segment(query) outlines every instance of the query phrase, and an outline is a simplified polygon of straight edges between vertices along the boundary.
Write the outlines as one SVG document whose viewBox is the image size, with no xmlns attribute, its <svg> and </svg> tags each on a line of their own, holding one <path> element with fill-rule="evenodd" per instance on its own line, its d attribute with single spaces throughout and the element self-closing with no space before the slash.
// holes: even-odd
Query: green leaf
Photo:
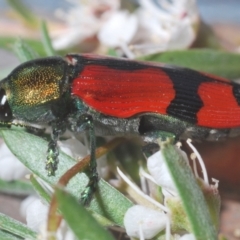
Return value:
<svg viewBox="0 0 240 240">
<path fill-rule="evenodd" d="M 60 177 L 71 167 L 77 162 L 70 157 L 63 153 L 60 152 L 58 169 L 56 173 L 56 176 L 48 177 L 45 168 L 45 163 L 47 148 L 48 143 L 41 138 L 25 132 L 16 130 L 6 129 L 2 129 L 0 132 L 9 148 L 20 161 L 36 175 L 50 184 L 55 185 Z M 100 215 L 108 219 L 118 225 L 123 226 L 123 219 L 124 215 L 128 208 L 133 205 L 129 199 L 128 199 L 118 191 L 103 180 L 99 180 L 99 189 L 95 195 L 96 197 L 91 202 L 90 207 L 91 211 L 95 212 Z M 68 191 L 76 197 L 79 198 L 81 193 L 85 187 L 88 181 L 88 179 L 84 173 L 79 173 L 70 181 L 67 187 Z"/>
<path fill-rule="evenodd" d="M 0 228 L 18 236 L 23 237 L 21 238 L 34 239 L 32 240 L 36 239 L 37 235 L 37 233 L 30 229 L 25 225 L 24 224 L 13 219 L 1 213 L 0 214 Z"/>
<path fill-rule="evenodd" d="M 34 190 L 32 186 L 29 182 L 25 181 L 17 180 L 9 182 L 5 181 L 0 179 L 0 192 L 1 192 L 13 195 L 26 195 L 33 194 L 34 192 Z"/>
<path fill-rule="evenodd" d="M 31 183 L 32 183 L 35 190 L 41 198 L 45 200 L 48 204 L 51 200 L 51 197 L 49 193 L 44 188 L 42 185 L 43 184 L 39 182 L 39 178 L 36 178 L 33 174 L 30 179 Z M 114 223 L 110 221 L 106 218 L 101 215 L 96 213 L 97 212 L 92 212 L 93 217 L 103 226 L 113 226 L 114 224 Z"/>
<path fill-rule="evenodd" d="M 55 50 L 53 48 L 49 34 L 46 23 L 47 22 L 43 21 L 41 23 L 41 28 L 42 40 L 45 51 L 47 55 L 48 56 L 52 56 L 56 55 Z"/>
<path fill-rule="evenodd" d="M 24 238 L 17 237 L 17 236 L 5 231 L 0 230 L 0 239 L 5 240 L 16 240 L 21 239 L 21 240 Z"/>
<path fill-rule="evenodd" d="M 215 50 L 205 49 L 194 49 L 190 50 L 172 51 L 146 56 L 139 59 L 146 61 L 152 61 L 165 63 L 189 68 L 208 73 L 231 79 L 235 79 L 240 77 L 240 54 L 236 54 L 232 53 Z"/>
<path fill-rule="evenodd" d="M 102 240 L 112 240 L 114 239 L 109 232 L 100 225 L 82 205 L 80 205 L 78 201 L 72 196 L 63 191 L 64 190 L 57 189 L 56 192 L 57 199 L 58 201 L 59 207 L 64 217 L 64 218 L 70 227 L 78 238 L 78 239 L 82 239 L 95 240 L 95 239 Z"/>
<path fill-rule="evenodd" d="M 95 212 L 89 211 L 98 223 L 102 226 L 108 227 L 110 226 L 114 226 L 115 224 L 111 221 L 104 217 L 103 216 L 103 215 L 98 214 Z"/>
<path fill-rule="evenodd" d="M 20 15 L 27 25 L 31 26 L 32 27 L 37 27 L 38 21 L 38 19 L 33 15 L 31 10 L 22 2 L 24 1 L 18 0 L 7 0 L 8 4 Z"/>
<path fill-rule="evenodd" d="M 217 232 L 211 219 L 209 211 L 205 201 L 204 196 L 193 174 L 191 169 L 183 157 L 171 143 L 161 143 L 161 150 L 173 179 L 178 190 L 184 208 L 189 219 L 192 230 L 197 240 L 213 240 L 217 239 Z"/>
<path fill-rule="evenodd" d="M 45 200 L 45 201 L 49 203 L 51 199 L 51 198 L 50 194 L 46 191 L 37 178 L 33 176 L 31 176 L 30 180 L 35 190 L 41 198 Z"/>
<path fill-rule="evenodd" d="M 42 183 L 40 183 L 39 178 L 38 178 L 33 175 L 32 175 L 30 179 L 31 182 L 35 190 L 42 199 L 44 199 L 48 204 L 51 200 L 51 197 L 49 193 L 44 188 L 42 185 Z M 113 226 L 114 224 L 114 223 L 110 221 L 101 215 L 96 213 L 97 212 L 92 212 L 93 217 L 103 226 Z"/>
<path fill-rule="evenodd" d="M 41 41 L 40 40 L 36 40 L 24 38 L 22 38 L 22 42 L 23 40 L 29 47 L 30 45 L 32 49 L 39 54 L 39 56 L 43 57 L 47 55 L 46 54 L 43 46 Z M 0 37 L 0 47 L 5 49 L 12 50 L 14 45 L 16 41 L 16 37 Z"/>
<path fill-rule="evenodd" d="M 112 48 L 108 49 L 107 55 L 114 57 L 117 57 L 118 55 L 116 50 Z"/>
<path fill-rule="evenodd" d="M 21 62 L 29 61 L 30 60 L 34 59 L 38 57 L 38 55 L 24 40 L 20 39 L 18 39 L 13 46 L 13 50 L 16 54 Z"/>
</svg>

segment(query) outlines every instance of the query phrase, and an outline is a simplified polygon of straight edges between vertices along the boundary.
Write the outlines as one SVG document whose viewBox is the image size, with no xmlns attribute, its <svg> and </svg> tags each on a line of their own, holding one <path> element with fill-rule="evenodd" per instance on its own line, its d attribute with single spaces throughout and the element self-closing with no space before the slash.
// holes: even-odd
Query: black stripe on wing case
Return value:
<svg viewBox="0 0 240 240">
<path fill-rule="evenodd" d="M 240 104 L 240 85 L 235 83 L 233 83 L 233 94 L 238 104 L 239 106 Z"/>
<path fill-rule="evenodd" d="M 149 66 L 140 62 L 136 61 L 132 61 L 124 58 L 120 59 L 108 57 L 104 58 L 90 58 L 82 56 L 82 62 L 87 65 L 95 65 L 108 67 L 112 69 L 129 71 L 133 71 L 145 69 L 150 67 Z"/>
<path fill-rule="evenodd" d="M 167 109 L 167 113 L 171 116 L 181 119 L 194 124 L 197 124 L 197 114 L 199 110 L 203 107 L 203 103 L 198 93 L 198 89 L 201 83 L 210 81 L 212 80 L 196 71 L 188 69 L 182 68 L 171 68 L 167 69 L 164 69 L 165 71 L 171 79 L 173 83 L 176 94 L 175 98 L 171 102 Z"/>
</svg>

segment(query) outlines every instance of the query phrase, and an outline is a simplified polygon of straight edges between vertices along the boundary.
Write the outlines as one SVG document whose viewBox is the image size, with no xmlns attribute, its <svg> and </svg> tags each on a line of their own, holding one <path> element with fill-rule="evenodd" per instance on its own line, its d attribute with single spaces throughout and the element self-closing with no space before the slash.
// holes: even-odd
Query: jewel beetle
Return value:
<svg viewBox="0 0 240 240">
<path fill-rule="evenodd" d="M 98 176 L 96 169 L 95 150 L 95 135 L 139 135 L 147 142 L 153 142 L 160 137 L 174 136 L 177 140 L 186 138 L 216 140 L 235 134 L 236 130 L 240 130 L 240 85 L 223 78 L 185 68 L 156 63 L 150 63 L 86 54 L 68 54 L 65 58 L 59 57 L 50 57 L 33 60 L 22 64 L 16 68 L 4 79 L 0 83 L 0 124 L 11 125 L 15 119 L 27 123 L 49 124 L 52 129 L 52 138 L 48 146 L 46 166 L 49 175 L 54 175 L 57 168 L 58 158 L 57 139 L 68 129 L 75 132 L 88 130 L 90 139 L 91 157 L 89 169 L 90 170 L 89 183 L 82 195 L 82 203 L 88 203 L 97 186 Z"/>
</svg>

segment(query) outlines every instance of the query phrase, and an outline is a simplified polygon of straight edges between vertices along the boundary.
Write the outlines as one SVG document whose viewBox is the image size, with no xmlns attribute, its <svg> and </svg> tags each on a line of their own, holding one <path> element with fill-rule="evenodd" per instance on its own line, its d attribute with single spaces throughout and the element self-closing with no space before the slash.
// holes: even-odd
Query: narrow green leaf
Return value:
<svg viewBox="0 0 240 240">
<path fill-rule="evenodd" d="M 22 38 L 22 39 L 29 47 L 30 45 L 32 49 L 40 55 L 38 56 L 42 56 L 42 57 L 46 56 L 46 54 L 41 41 L 40 40 L 36 40 L 32 39 Z M 12 50 L 13 46 L 14 45 L 16 41 L 16 37 L 0 37 L 0 47 L 5 49 Z"/>
<path fill-rule="evenodd" d="M 95 212 L 89 211 L 97 222 L 102 226 L 105 227 L 113 226 L 115 225 L 111 220 L 110 222 L 107 218 L 103 217 L 103 215 L 98 214 Z"/>
<path fill-rule="evenodd" d="M 240 77 L 240 54 L 236 54 L 232 53 L 215 50 L 205 49 L 193 49 L 189 50 L 173 51 L 146 56 L 139 59 L 146 61 L 152 61 L 165 63 L 189 68 L 204 72 L 214 74 L 223 77 L 231 79 L 235 79 Z"/>
<path fill-rule="evenodd" d="M 74 197 L 60 189 L 57 189 L 56 192 L 57 199 L 58 201 L 59 207 L 66 221 L 77 237 L 80 239 L 97 240 L 95 239 L 102 240 L 112 240 L 114 239 L 109 232 L 100 225 L 92 216 Z"/>
<path fill-rule="evenodd" d="M 38 57 L 38 55 L 24 40 L 20 39 L 18 39 L 13 46 L 13 50 L 16 54 L 21 62 L 29 61 L 30 60 L 34 59 Z"/>
<path fill-rule="evenodd" d="M 162 143 L 161 146 L 161 150 L 173 179 L 177 188 L 185 210 L 191 224 L 193 232 L 197 240 L 217 240 L 217 232 L 211 220 L 210 214 L 207 206 L 202 192 L 189 166 L 182 156 L 171 143 Z"/>
<path fill-rule="evenodd" d="M 42 40 L 45 51 L 47 55 L 48 56 L 52 56 L 56 55 L 55 50 L 53 48 L 49 34 L 46 23 L 47 22 L 43 21 L 41 23 L 41 28 Z"/>
<path fill-rule="evenodd" d="M 34 192 L 34 190 L 32 186 L 29 182 L 25 181 L 18 180 L 9 182 L 5 181 L 0 179 L 0 192 L 1 192 L 13 195 L 26 195 L 33 194 Z"/>
<path fill-rule="evenodd" d="M 32 240 L 36 239 L 37 235 L 37 233 L 30 229 L 25 225 L 24 224 L 13 219 L 1 213 L 0 214 L 0 228 L 18 236 L 23 237 L 21 238 L 34 239 Z"/>
<path fill-rule="evenodd" d="M 26 24 L 32 27 L 37 27 L 38 21 L 38 19 L 33 15 L 31 10 L 22 2 L 24 1 L 18 0 L 7 0 L 8 4 L 23 18 L 21 19 L 24 19 Z"/>
<path fill-rule="evenodd" d="M 77 162 L 70 157 L 63 153 L 60 152 L 58 169 L 56 173 L 56 176 L 48 177 L 45 168 L 45 163 L 47 148 L 47 142 L 41 138 L 25 132 L 16 130 L 6 129 L 2 129 L 0 132 L 9 148 L 20 161 L 35 174 L 42 179 L 48 183 L 54 185 L 57 183 L 59 178 L 71 167 Z M 118 191 L 103 180 L 99 180 L 99 191 L 95 194 L 96 198 L 93 199 L 90 205 L 91 211 L 95 212 L 100 215 L 108 219 L 118 225 L 123 226 L 123 219 L 124 215 L 128 208 L 133 205 L 129 199 L 128 199 Z M 84 173 L 78 173 L 70 182 L 67 187 L 68 191 L 76 197 L 79 198 L 81 193 L 86 185 L 88 181 L 88 179 Z"/>
<path fill-rule="evenodd" d="M 5 240 L 19 240 L 17 239 L 21 240 L 24 238 L 17 237 L 17 236 L 5 231 L 0 230 L 0 239 Z"/>
<path fill-rule="evenodd" d="M 30 179 L 31 182 L 35 190 L 39 195 L 42 199 L 44 199 L 48 204 L 51 200 L 51 197 L 43 187 L 37 178 L 33 175 L 32 175 Z M 103 226 L 113 226 L 114 224 L 114 223 L 110 221 L 106 218 L 101 215 L 96 213 L 97 212 L 92 212 L 92 214 L 97 221 Z"/>
<path fill-rule="evenodd" d="M 47 202 L 49 203 L 51 199 L 51 197 L 49 193 L 45 190 L 39 182 L 37 178 L 35 176 L 31 176 L 30 180 L 35 190 L 39 195 L 39 196 Z"/>
</svg>

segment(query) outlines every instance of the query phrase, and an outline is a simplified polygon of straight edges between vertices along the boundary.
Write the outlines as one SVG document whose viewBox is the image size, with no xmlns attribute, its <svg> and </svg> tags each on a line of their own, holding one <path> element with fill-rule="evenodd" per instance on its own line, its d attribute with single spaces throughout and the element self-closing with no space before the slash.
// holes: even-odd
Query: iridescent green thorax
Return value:
<svg viewBox="0 0 240 240">
<path fill-rule="evenodd" d="M 61 58 L 57 57 L 53 57 L 44 60 L 40 59 L 35 61 L 34 64 L 28 62 L 19 66 L 5 79 L 1 82 L 1 86 L 5 91 L 8 102 L 12 110 L 13 115 L 19 119 L 30 121 L 48 121 L 54 118 L 53 109 L 53 103 L 66 101 L 68 93 L 68 64 Z M 62 109 L 60 110 L 64 111 L 66 110 Z"/>
</svg>

